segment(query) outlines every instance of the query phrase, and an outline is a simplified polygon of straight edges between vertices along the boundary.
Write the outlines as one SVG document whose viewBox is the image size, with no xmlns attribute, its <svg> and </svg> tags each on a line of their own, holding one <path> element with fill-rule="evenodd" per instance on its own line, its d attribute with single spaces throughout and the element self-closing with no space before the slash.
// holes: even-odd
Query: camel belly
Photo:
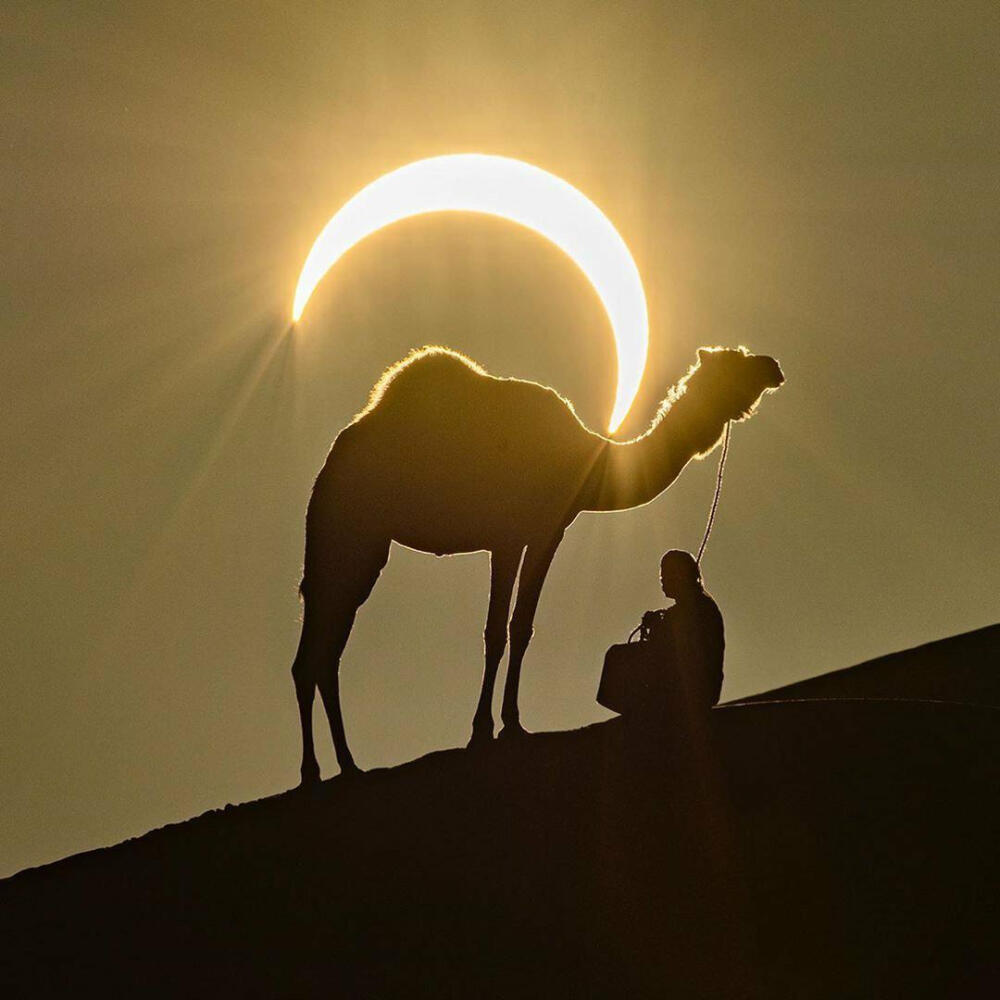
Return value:
<svg viewBox="0 0 1000 1000">
<path fill-rule="evenodd" d="M 334 518 L 350 534 L 374 532 L 416 550 L 442 555 L 524 545 L 532 538 L 560 529 L 562 520 L 574 507 L 567 490 L 579 478 L 558 467 L 561 456 L 533 455 L 534 462 L 515 458 L 508 435 L 470 441 L 449 425 L 414 441 L 402 433 L 379 433 L 379 440 L 372 440 L 370 428 L 355 425 L 338 438 L 314 489 L 313 504 L 318 519 Z"/>
<path fill-rule="evenodd" d="M 410 548 L 440 556 L 492 549 L 505 544 L 510 545 L 525 537 L 526 531 L 510 513 L 489 505 L 457 510 L 449 504 L 416 501 L 413 506 L 386 519 L 392 539 Z"/>
<path fill-rule="evenodd" d="M 419 538 L 412 536 L 400 538 L 394 536 L 392 540 L 412 550 L 439 557 L 462 554 L 467 554 L 490 550 L 492 546 L 485 543 L 476 543 L 470 540 L 463 542 L 446 542 L 442 539 Z"/>
</svg>

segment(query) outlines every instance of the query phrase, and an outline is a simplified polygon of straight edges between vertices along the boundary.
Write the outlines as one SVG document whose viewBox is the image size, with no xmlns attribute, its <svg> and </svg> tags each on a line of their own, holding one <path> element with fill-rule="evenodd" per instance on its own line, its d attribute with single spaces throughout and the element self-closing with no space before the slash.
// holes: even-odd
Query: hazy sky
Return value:
<svg viewBox="0 0 1000 1000">
<path fill-rule="evenodd" d="M 0 16 L 3 366 L 0 646 L 0 874 L 121 839 L 204 810 L 282 790 L 298 780 L 299 733 L 289 668 L 297 640 L 304 506 L 334 433 L 360 408 L 380 371 L 414 346 L 438 342 L 463 350 L 495 373 L 546 381 L 571 398 L 587 423 L 603 427 L 614 394 L 615 358 L 607 319 L 586 280 L 557 249 L 511 223 L 470 216 L 435 216 L 401 223 L 363 242 L 325 279 L 296 333 L 285 334 L 297 272 L 320 227 L 351 194 L 385 171 L 427 155 L 475 150 L 522 158 L 569 180 L 605 210 L 630 246 L 646 285 L 651 321 L 650 365 L 624 434 L 637 433 L 701 344 L 743 345 L 781 359 L 788 384 L 734 433 L 722 506 L 704 570 L 727 621 L 726 697 L 746 694 L 996 620 L 1000 573 L 996 539 L 1000 127 L 996 4 L 442 3 L 151 5 L 5 3 Z M 439 559 L 398 549 L 361 614 L 342 666 L 343 703 L 353 749 L 361 766 L 385 765 L 467 740 L 479 685 L 488 578 L 486 555 Z M 665 547 L 696 547 L 714 486 L 715 460 L 692 466 L 659 502 L 628 514 L 582 516 L 567 534 L 544 591 L 520 692 L 528 728 L 566 728 L 607 716 L 593 702 L 604 649 L 627 635 L 645 609 L 660 605 L 656 567 Z M 334 767 L 325 719 L 316 731 L 326 774 Z"/>
</svg>

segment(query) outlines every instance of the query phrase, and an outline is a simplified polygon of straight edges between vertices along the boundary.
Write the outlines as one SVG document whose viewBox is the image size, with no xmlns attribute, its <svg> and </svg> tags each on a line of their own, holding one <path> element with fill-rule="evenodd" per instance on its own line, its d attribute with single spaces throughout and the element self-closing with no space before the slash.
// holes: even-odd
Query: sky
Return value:
<svg viewBox="0 0 1000 1000">
<path fill-rule="evenodd" d="M 994 4 L 440 3 L 153 5 L 6 3 L 0 13 L 0 232 L 3 504 L 0 508 L 0 876 L 295 784 L 300 734 L 289 670 L 298 637 L 298 586 L 308 491 L 334 436 L 363 405 L 379 373 L 413 347 L 436 342 L 464 351 L 494 374 L 539 380 L 568 396 L 587 425 L 603 429 L 615 394 L 615 352 L 608 321 L 588 281 L 562 252 L 529 231 L 498 219 L 452 214 L 406 220 L 365 239 L 325 278 L 296 330 L 287 328 L 297 274 L 317 233 L 342 202 L 379 175 L 423 156 L 481 151 L 523 159 L 568 180 L 604 210 L 633 252 L 650 304 L 650 362 L 621 437 L 638 434 L 701 345 L 744 346 L 780 359 L 788 383 L 733 433 L 722 503 L 703 569 L 728 629 L 724 698 L 738 697 L 996 621 L 1000 574 L 996 534 L 1000 118 L 997 114 L 1000 14 Z M 479 687 L 489 568 L 485 554 L 439 559 L 398 548 L 360 615 L 340 670 L 348 737 L 361 767 L 385 766 L 467 741 Z M 625 639 L 645 609 L 661 606 L 657 562 L 667 547 L 697 548 L 714 487 L 715 458 L 692 465 L 659 501 L 629 513 L 581 516 L 567 534 L 546 584 L 521 682 L 522 719 L 530 730 L 570 728 L 608 717 L 593 701 L 605 648 Z M 326 721 L 316 717 L 323 772 L 335 773 Z"/>
</svg>

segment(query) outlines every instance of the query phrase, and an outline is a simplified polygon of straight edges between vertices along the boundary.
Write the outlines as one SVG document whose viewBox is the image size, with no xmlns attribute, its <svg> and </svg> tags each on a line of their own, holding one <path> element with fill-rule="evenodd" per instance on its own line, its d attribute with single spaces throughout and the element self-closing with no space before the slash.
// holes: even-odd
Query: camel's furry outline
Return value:
<svg viewBox="0 0 1000 1000">
<path fill-rule="evenodd" d="M 520 382 L 535 386 L 553 394 L 567 407 L 583 428 L 591 433 L 597 433 L 587 426 L 579 416 L 573 403 L 554 388 L 535 381 L 516 377 L 494 375 L 464 353 L 442 345 L 425 345 L 419 348 L 413 348 L 402 358 L 386 368 L 371 389 L 365 407 L 355 415 L 351 422 L 356 422 L 374 410 L 380 403 L 389 388 L 396 379 L 414 364 L 434 356 L 446 357 L 462 364 L 478 375 L 499 381 Z M 701 365 L 700 357 L 676 383 L 672 385 L 659 405 L 649 426 L 640 435 L 618 443 L 631 444 L 651 434 L 682 395 L 686 392 L 688 382 Z M 749 358 L 750 352 L 743 344 L 733 349 L 716 346 L 699 348 L 699 355 L 732 351 Z M 751 410 L 738 419 L 745 419 L 756 408 L 759 398 Z M 601 434 L 607 441 L 616 440 Z"/>
<path fill-rule="evenodd" d="M 417 363 L 437 359 L 453 361 L 460 363 L 477 375 L 502 382 L 519 382 L 535 386 L 553 394 L 580 420 L 571 401 L 552 388 L 541 383 L 516 377 L 496 376 L 468 356 L 454 349 L 439 345 L 425 345 L 419 348 L 413 348 L 403 358 L 389 366 L 381 375 L 371 390 L 365 407 L 354 416 L 352 423 L 356 422 L 370 413 L 378 406 L 393 383 L 410 368 Z M 585 426 L 581 420 L 581 426 Z"/>
</svg>

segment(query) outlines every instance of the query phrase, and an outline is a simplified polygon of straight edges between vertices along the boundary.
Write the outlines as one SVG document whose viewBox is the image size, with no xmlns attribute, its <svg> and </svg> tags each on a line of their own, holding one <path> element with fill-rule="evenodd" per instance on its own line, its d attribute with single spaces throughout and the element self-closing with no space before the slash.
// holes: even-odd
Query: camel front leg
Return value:
<svg viewBox="0 0 1000 1000">
<path fill-rule="evenodd" d="M 533 622 L 541 592 L 548 571 L 562 537 L 561 533 L 549 543 L 542 546 L 528 546 L 519 578 L 517 599 L 510 623 L 510 653 L 501 714 L 503 725 L 501 735 L 510 738 L 524 733 L 519 717 L 518 692 L 522 661 L 533 634 Z"/>
<path fill-rule="evenodd" d="M 470 747 L 491 743 L 493 736 L 492 704 L 496 675 L 507 644 L 507 624 L 512 593 L 523 551 L 519 549 L 506 551 L 491 550 L 491 572 L 489 605 L 484 635 L 485 664 L 483 682 L 476 712 L 474 717 Z"/>
</svg>

